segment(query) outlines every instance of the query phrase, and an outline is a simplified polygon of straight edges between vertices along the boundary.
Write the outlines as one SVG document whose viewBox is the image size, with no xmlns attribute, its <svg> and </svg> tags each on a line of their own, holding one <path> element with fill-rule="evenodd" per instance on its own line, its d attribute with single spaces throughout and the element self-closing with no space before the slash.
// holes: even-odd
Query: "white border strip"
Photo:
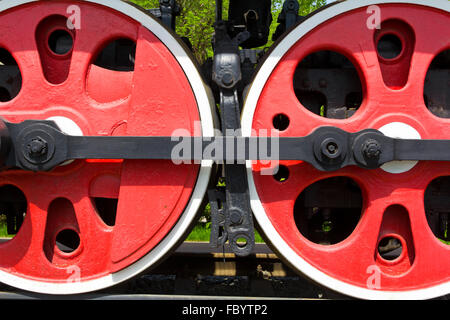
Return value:
<svg viewBox="0 0 450 320">
<path fill-rule="evenodd" d="M 247 171 L 251 203 L 255 217 L 266 235 L 277 250 L 287 261 L 299 271 L 320 284 L 347 295 L 364 299 L 380 299 L 384 300 L 397 299 L 429 299 L 442 296 L 450 292 L 450 282 L 429 288 L 399 292 L 393 291 L 377 291 L 359 287 L 336 279 L 327 275 L 304 260 L 285 242 L 273 226 L 266 214 L 257 192 L 253 176 L 251 161 L 247 161 Z M 243 108 L 242 125 L 243 135 L 249 137 L 251 133 L 253 118 L 260 95 L 269 77 L 281 59 L 295 43 L 309 32 L 323 23 L 339 15 L 352 10 L 378 4 L 385 4 L 389 3 L 421 5 L 439 9 L 450 12 L 450 1 L 444 0 L 416 0 L 412 1 L 406 0 L 369 0 L 365 1 L 355 0 L 348 0 L 336 4 L 315 14 L 289 33 L 273 50 L 260 69 L 254 80 L 249 91 Z"/>
</svg>

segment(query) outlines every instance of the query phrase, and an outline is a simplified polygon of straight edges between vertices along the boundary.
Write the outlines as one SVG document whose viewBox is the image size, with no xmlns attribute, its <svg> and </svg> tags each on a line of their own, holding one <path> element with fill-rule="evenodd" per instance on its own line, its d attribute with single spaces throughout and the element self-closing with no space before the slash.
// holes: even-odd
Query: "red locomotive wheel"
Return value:
<svg viewBox="0 0 450 320">
<path fill-rule="evenodd" d="M 28 119 L 53 119 L 66 133 L 103 136 L 166 136 L 181 128 L 193 135 L 213 136 L 213 126 L 210 99 L 199 74 L 184 48 L 157 20 L 132 5 L 118 1 L 5 1 L 0 2 L 0 56 L 1 90 L 0 115 L 10 122 L 19 122 Z M 207 187 L 212 162 L 204 162 L 200 165 L 176 165 L 169 161 L 77 161 L 67 163 L 48 173 L 9 171 L 0 173 L 0 215 L 8 224 L 8 233 L 16 236 L 0 244 L 0 281 L 26 290 L 54 294 L 80 293 L 108 287 L 129 278 L 158 261 L 181 240 L 193 221 Z"/>
<path fill-rule="evenodd" d="M 320 126 L 335 126 L 351 132 L 372 128 L 397 138 L 450 139 L 450 121 L 448 113 L 448 85 L 450 34 L 449 1 L 403 1 L 379 0 L 363 1 L 349 0 L 331 6 L 314 14 L 286 35 L 273 49 L 259 70 L 249 91 L 243 113 L 243 135 L 251 136 L 251 130 L 277 129 L 282 137 L 307 136 Z M 450 198 L 450 164 L 431 162 L 394 162 L 374 171 L 351 167 L 331 173 L 321 172 L 304 162 L 282 161 L 275 176 L 261 175 L 264 165 L 257 163 L 247 166 L 253 211 L 266 238 L 291 266 L 319 283 L 339 292 L 359 298 L 389 299 L 429 298 L 450 294 L 450 248 L 448 236 L 448 202 Z M 443 85 L 437 84 L 439 77 L 446 79 Z"/>
</svg>

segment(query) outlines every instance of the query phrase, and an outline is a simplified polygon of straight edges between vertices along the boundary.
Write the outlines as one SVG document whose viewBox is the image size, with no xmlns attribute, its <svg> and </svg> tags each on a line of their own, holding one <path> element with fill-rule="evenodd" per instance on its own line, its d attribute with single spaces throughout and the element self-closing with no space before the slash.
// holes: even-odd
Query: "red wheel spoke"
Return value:
<svg viewBox="0 0 450 320">
<path fill-rule="evenodd" d="M 37 17 L 33 18 L 33 10 L 30 12 L 22 12 L 18 13 L 12 12 L 2 17 L 2 22 L 0 25 L 0 31 L 2 35 L 0 46 L 12 54 L 18 65 L 22 78 L 22 87 L 18 97 L 12 102 L 5 104 L 1 109 L 10 109 L 17 111 L 28 107 L 26 102 L 28 95 L 34 95 L 35 88 L 41 88 L 45 91 L 48 87 L 41 67 L 40 58 L 38 53 L 34 31 L 38 23 Z M 17 23 L 17 18 L 24 22 L 20 24 L 20 32 L 14 27 Z M 34 106 L 38 105 L 40 101 L 33 102 Z M 40 96 L 36 94 L 36 99 Z M 18 18 L 16 14 L 20 15 Z"/>
<path fill-rule="evenodd" d="M 442 34 L 450 34 L 450 27 L 448 23 L 448 16 L 443 13 L 438 14 L 430 12 L 424 13 L 417 10 L 415 12 L 409 15 L 406 20 L 410 25 L 414 31 L 415 39 L 415 45 L 410 67 L 408 82 L 408 89 L 410 94 L 418 96 L 419 101 L 423 99 L 422 95 L 425 78 L 429 66 L 434 58 L 440 53 L 449 47 L 450 43 L 448 37 L 431 37 L 431 35 Z"/>
<path fill-rule="evenodd" d="M 95 60 L 100 52 L 107 44 L 115 39 L 126 39 L 135 40 L 139 28 L 138 24 L 134 23 L 130 19 L 119 13 L 112 14 L 108 9 L 104 8 L 97 10 L 90 10 L 88 4 L 79 6 L 82 13 L 81 18 L 81 29 L 75 29 L 75 36 L 73 48 L 73 52 L 71 70 L 68 83 L 74 85 L 78 85 L 78 81 L 83 81 L 79 84 L 83 85 L 87 74 L 88 68 Z M 108 14 L 108 19 L 105 19 L 105 14 Z"/>
<path fill-rule="evenodd" d="M 381 108 L 380 116 L 385 112 L 405 112 L 407 107 L 408 112 L 413 112 L 418 115 L 426 112 L 424 106 L 423 91 L 426 73 L 430 64 L 434 57 L 449 46 L 448 38 L 432 37 L 431 34 L 445 34 L 450 32 L 447 21 L 448 17 L 444 14 L 437 14 L 431 11 L 425 12 L 421 10 L 410 8 L 408 17 L 400 19 L 398 17 L 398 12 L 393 8 L 383 8 L 383 16 L 385 20 L 381 26 L 381 30 L 376 32 L 375 39 L 381 41 L 383 35 L 392 34 L 401 41 L 401 47 L 402 51 L 399 56 L 391 60 L 384 59 L 380 54 L 378 55 L 385 85 L 390 89 L 386 96 L 378 95 L 376 98 Z"/>
<path fill-rule="evenodd" d="M 385 209 L 381 228 L 379 238 L 392 235 L 395 238 L 401 239 L 402 245 L 400 256 L 391 262 L 378 257 L 377 264 L 380 268 L 383 274 L 382 281 L 383 287 L 393 289 L 397 288 L 400 285 L 404 287 L 411 286 L 417 288 L 423 287 L 423 277 L 432 282 L 437 282 L 448 278 L 448 269 L 450 266 L 450 247 L 440 242 L 433 234 L 429 228 L 424 209 L 423 190 L 411 189 L 397 192 L 385 199 L 385 204 L 394 203 Z M 437 261 L 436 257 L 441 257 Z"/>
<path fill-rule="evenodd" d="M 2 178 L 2 183 L 17 184 L 24 193 L 28 201 L 28 209 L 27 214 L 18 234 L 10 242 L 3 244 L 0 250 L 4 250 L 4 260 L 0 262 L 0 267 L 7 270 L 13 267 L 19 272 L 34 277 L 44 279 L 49 277 L 63 281 L 69 276 L 67 269 L 76 265 L 86 276 L 109 270 L 110 262 L 108 249 L 111 243 L 111 233 L 112 229 L 103 223 L 94 205 L 93 196 L 108 197 L 112 196 L 108 189 L 107 181 L 96 180 L 95 188 L 92 184 L 92 175 L 102 173 L 99 169 L 111 172 L 116 171 L 121 168 L 114 164 L 106 165 L 92 163 L 88 165 L 83 175 L 77 173 L 64 177 L 41 174 L 28 182 L 23 179 L 24 175 L 12 175 Z M 36 191 L 34 183 L 49 186 Z M 91 190 L 91 198 L 87 194 L 80 198 L 73 195 L 79 195 Z M 105 191 L 101 195 L 96 190 L 101 189 Z M 36 264 L 42 265 L 42 268 L 34 268 Z M 70 237 L 64 236 L 64 232 L 68 233 Z M 80 244 L 73 244 L 74 239 Z M 99 252 L 98 247 L 104 248 Z M 55 180 L 59 182 L 56 187 Z M 56 243 L 62 241 L 60 245 Z"/>
</svg>

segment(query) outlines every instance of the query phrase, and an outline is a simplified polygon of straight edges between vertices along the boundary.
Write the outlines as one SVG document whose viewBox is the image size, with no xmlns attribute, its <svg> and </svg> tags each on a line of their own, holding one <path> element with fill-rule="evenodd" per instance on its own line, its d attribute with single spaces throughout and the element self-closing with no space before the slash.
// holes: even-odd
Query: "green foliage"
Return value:
<svg viewBox="0 0 450 320">
<path fill-rule="evenodd" d="M 200 63 L 204 62 L 209 57 L 213 55 L 211 44 L 211 39 L 214 32 L 213 25 L 215 18 L 215 1 L 207 0 L 178 0 L 178 2 L 182 8 L 181 16 L 177 17 L 176 32 L 182 37 L 187 37 L 190 41 L 194 50 L 194 55 Z M 130 0 L 133 2 L 147 9 L 159 7 L 159 0 Z"/>
<path fill-rule="evenodd" d="M 177 18 L 176 32 L 183 37 L 187 37 L 190 41 L 193 47 L 195 56 L 201 64 L 209 57 L 213 55 L 211 44 L 211 40 L 214 32 L 213 25 L 215 18 L 215 0 L 177 0 L 182 8 L 181 16 Z M 326 0 L 301 0 L 300 15 L 306 15 L 326 4 Z M 277 25 L 278 16 L 282 8 L 283 0 L 272 0 L 273 22 L 271 26 L 271 35 L 274 33 Z M 153 8 L 159 8 L 159 0 L 130 0 L 146 9 Z M 229 0 L 224 0 L 224 19 L 227 19 L 227 9 L 229 4 Z M 267 47 L 271 46 L 273 42 L 270 35 L 270 39 Z"/>
<path fill-rule="evenodd" d="M 213 55 L 211 44 L 212 36 L 214 32 L 213 25 L 215 21 L 215 1 L 205 0 L 194 1 L 192 0 L 179 0 L 179 3 L 182 7 L 182 14 L 177 20 L 177 33 L 183 37 L 187 37 L 190 41 L 194 50 L 194 55 L 201 64 L 203 62 L 209 57 Z"/>
<path fill-rule="evenodd" d="M 15 236 L 13 235 L 8 234 L 7 229 L 7 219 L 6 215 L 2 214 L 0 214 L 0 238 L 11 238 Z"/>
<path fill-rule="evenodd" d="M 138 5 L 146 9 L 155 8 L 159 7 L 159 0 L 132 0 L 130 1 Z"/>
<path fill-rule="evenodd" d="M 193 242 L 209 242 L 210 238 L 210 228 L 207 228 L 201 224 L 197 224 L 187 238 L 186 241 Z"/>
<path fill-rule="evenodd" d="M 210 227 L 203 225 L 205 224 L 198 223 L 194 228 L 187 238 L 186 241 L 193 242 L 209 242 L 210 238 Z M 264 243 L 264 241 L 260 234 L 255 229 L 255 242 L 258 243 Z"/>
</svg>

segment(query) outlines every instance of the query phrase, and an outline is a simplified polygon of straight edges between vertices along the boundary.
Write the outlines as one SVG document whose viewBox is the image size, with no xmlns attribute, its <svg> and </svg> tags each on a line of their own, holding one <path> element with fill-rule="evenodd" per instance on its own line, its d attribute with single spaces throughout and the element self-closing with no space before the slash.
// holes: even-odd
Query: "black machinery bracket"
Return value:
<svg viewBox="0 0 450 320">
<path fill-rule="evenodd" d="M 179 16 L 181 12 L 181 8 L 176 0 L 159 0 L 160 7 L 155 9 L 149 9 L 148 11 L 156 17 L 160 19 L 165 26 L 175 31 L 176 23 L 176 16 Z"/>
<path fill-rule="evenodd" d="M 278 17 L 277 21 L 279 24 L 275 32 L 272 37 L 272 40 L 275 41 L 279 38 L 288 30 L 300 21 L 304 20 L 305 18 L 299 15 L 300 6 L 298 0 L 285 0 L 283 4 L 283 8 Z"/>
<path fill-rule="evenodd" d="M 228 240 L 233 252 L 239 256 L 247 256 L 252 252 L 255 245 L 253 220 L 247 183 L 246 168 L 245 164 L 232 163 L 228 162 L 223 163 L 223 168 L 226 186 L 225 191 L 213 190 L 209 192 L 211 207 L 212 220 L 211 246 L 218 246 Z M 239 52 L 239 45 L 247 40 L 250 36 L 248 31 L 240 32 L 233 40 L 228 33 L 226 23 L 218 20 L 215 25 L 215 34 L 213 68 L 212 76 L 220 91 L 221 127 L 226 136 L 229 130 L 235 137 L 239 137 L 237 134 L 240 128 L 240 104 L 237 87 L 242 78 L 241 65 L 241 60 Z M 220 236 L 218 230 L 223 227 L 224 233 Z M 221 198 L 222 208 L 218 205 Z"/>
</svg>

